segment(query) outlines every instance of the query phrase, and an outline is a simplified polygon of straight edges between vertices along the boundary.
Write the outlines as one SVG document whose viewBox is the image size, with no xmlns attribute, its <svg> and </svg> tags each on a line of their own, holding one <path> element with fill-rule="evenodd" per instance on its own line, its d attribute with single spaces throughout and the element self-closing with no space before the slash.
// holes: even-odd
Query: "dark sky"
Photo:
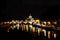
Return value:
<svg viewBox="0 0 60 40">
<path fill-rule="evenodd" d="M 19 18 L 22 17 L 22 18 L 27 16 L 31 13 L 34 17 L 36 16 L 40 16 L 49 15 L 47 16 L 51 15 L 50 16 L 54 15 L 55 16 L 60 14 L 57 13 L 60 13 L 59 9 L 60 11 L 59 7 L 60 9 L 60 2 L 55 0 L 2 0 L 1 11 L 1 16 L 8 17 L 15 17 Z M 55 14 L 55 13 L 56 13 L 57 14 Z"/>
</svg>

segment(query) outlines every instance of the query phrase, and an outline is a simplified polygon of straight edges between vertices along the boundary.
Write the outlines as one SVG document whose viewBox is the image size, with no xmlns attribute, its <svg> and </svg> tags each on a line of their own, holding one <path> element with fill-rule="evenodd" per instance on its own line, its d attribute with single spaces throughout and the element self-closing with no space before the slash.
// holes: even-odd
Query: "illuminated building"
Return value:
<svg viewBox="0 0 60 40">
<path fill-rule="evenodd" d="M 28 22 L 27 18 L 24 22 L 26 25 Z"/>
<path fill-rule="evenodd" d="M 19 21 L 15 22 L 17 23 L 16 26 L 19 31 Z"/>
<path fill-rule="evenodd" d="M 30 19 L 31 22 L 34 22 L 34 18 L 32 18 L 31 13 L 27 19 Z"/>
<path fill-rule="evenodd" d="M 15 24 L 16 24 L 16 21 L 12 20 L 12 23 Z"/>
<path fill-rule="evenodd" d="M 27 19 L 29 24 L 30 31 L 31 31 L 33 26 L 32 25 L 33 21 L 34 23 L 34 18 L 30 15 L 32 14 L 30 14 Z"/>
</svg>

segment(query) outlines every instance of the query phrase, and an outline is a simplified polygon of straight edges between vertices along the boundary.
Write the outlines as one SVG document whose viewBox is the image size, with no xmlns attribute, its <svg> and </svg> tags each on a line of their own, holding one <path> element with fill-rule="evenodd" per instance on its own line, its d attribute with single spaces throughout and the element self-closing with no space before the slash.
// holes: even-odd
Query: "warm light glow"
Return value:
<svg viewBox="0 0 60 40">
<path fill-rule="evenodd" d="M 12 20 L 12 23 L 16 24 L 16 21 Z"/>
<path fill-rule="evenodd" d="M 46 25 L 42 24 L 42 27 L 46 27 Z"/>
<path fill-rule="evenodd" d="M 40 36 L 40 31 L 41 31 L 39 27 L 38 29 L 38 36 Z"/>
<path fill-rule="evenodd" d="M 5 25 L 7 22 L 4 22 Z"/>
<path fill-rule="evenodd" d="M 46 37 L 46 30 L 45 29 L 41 30 L 44 32 L 44 36 Z"/>
<path fill-rule="evenodd" d="M 5 23 L 9 24 L 9 20 L 8 22 Z"/>
<path fill-rule="evenodd" d="M 26 22 L 28 22 L 27 18 L 25 21 Z"/>
<path fill-rule="evenodd" d="M 35 27 L 33 27 L 33 32 L 36 32 Z"/>
<path fill-rule="evenodd" d="M 56 20 L 55 22 L 52 23 L 57 24 Z"/>
<path fill-rule="evenodd" d="M 50 21 L 47 22 L 49 26 L 51 23 Z"/>
<path fill-rule="evenodd" d="M 54 33 L 54 39 L 56 39 L 56 33 Z"/>
<path fill-rule="evenodd" d="M 43 22 L 46 26 L 47 22 L 46 21 Z"/>
<path fill-rule="evenodd" d="M 13 28 L 16 28 L 16 26 L 13 26 Z"/>
<path fill-rule="evenodd" d="M 11 21 L 10 24 L 12 23 Z"/>
<path fill-rule="evenodd" d="M 3 22 L 0 23 L 3 24 Z"/>
<path fill-rule="evenodd" d="M 35 22 L 32 24 L 35 25 L 37 23 Z"/>
<path fill-rule="evenodd" d="M 27 24 L 27 22 L 23 22 L 26 24 Z"/>
<path fill-rule="evenodd" d="M 50 33 L 52 32 L 48 31 L 48 39 L 50 39 Z"/>
<path fill-rule="evenodd" d="M 25 24 L 22 28 L 23 28 L 24 31 L 26 27 L 26 26 Z"/>
<path fill-rule="evenodd" d="M 30 25 L 28 26 L 31 28 L 34 26 Z"/>
<path fill-rule="evenodd" d="M 28 20 L 27 19 L 23 22 L 26 24 L 27 24 Z"/>
<path fill-rule="evenodd" d="M 35 20 L 35 22 L 40 24 L 40 20 Z"/>
<path fill-rule="evenodd" d="M 31 20 L 29 23 L 32 24 Z"/>
<path fill-rule="evenodd" d="M 28 25 L 26 25 L 26 30 L 28 33 Z"/>
</svg>

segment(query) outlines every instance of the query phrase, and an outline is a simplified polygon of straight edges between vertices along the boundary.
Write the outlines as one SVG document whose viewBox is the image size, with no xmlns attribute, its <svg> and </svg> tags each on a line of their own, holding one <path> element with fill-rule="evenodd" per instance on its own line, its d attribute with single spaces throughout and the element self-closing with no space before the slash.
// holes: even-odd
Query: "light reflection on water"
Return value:
<svg viewBox="0 0 60 40">
<path fill-rule="evenodd" d="M 41 28 L 37 28 L 32 26 L 33 25 L 28 26 L 30 25 L 20 25 L 19 28 L 21 28 L 23 32 L 24 31 L 29 32 L 30 29 L 30 32 L 37 33 L 38 35 L 39 36 L 40 36 L 40 32 L 43 31 L 44 33 L 45 38 L 46 36 L 46 30 L 44 29 L 41 30 Z M 50 38 L 51 33 L 50 35 L 50 33 L 52 32 L 48 31 L 48 35 L 47 33 L 48 37 L 49 40 Z M 56 37 L 56 33 L 55 32 L 53 36 L 54 36 L 55 39 Z M 18 26 L 13 25 L 15 26 L 13 27 L 12 25 L 12 29 Z M 9 30 L 8 31 L 9 33 Z"/>
</svg>

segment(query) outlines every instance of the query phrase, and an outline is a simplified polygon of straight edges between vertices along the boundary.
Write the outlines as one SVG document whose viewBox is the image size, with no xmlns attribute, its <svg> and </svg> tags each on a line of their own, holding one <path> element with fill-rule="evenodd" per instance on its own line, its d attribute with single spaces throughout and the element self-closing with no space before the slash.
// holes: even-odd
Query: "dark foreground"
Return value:
<svg viewBox="0 0 60 40">
<path fill-rule="evenodd" d="M 45 37 L 41 37 L 44 35 L 39 36 L 39 38 L 36 34 L 34 37 L 33 33 L 29 32 L 22 31 L 16 30 L 15 30 L 11 32 L 6 33 L 8 32 L 3 32 L 1 31 L 0 35 L 2 36 L 0 36 L 2 40 L 4 39 L 5 40 L 46 40 Z"/>
<path fill-rule="evenodd" d="M 42 31 L 40 34 L 40 36 L 37 35 L 33 33 L 29 32 L 22 31 L 18 30 L 13 30 L 15 31 L 7 32 L 2 32 L 1 30 L 0 36 L 1 38 L 0 39 L 3 40 L 3 39 L 6 40 L 59 40 L 57 39 L 49 39 L 45 37 L 44 36 Z M 34 37 L 34 35 L 35 35 L 35 36 Z"/>
<path fill-rule="evenodd" d="M 37 34 L 38 33 L 33 33 L 29 31 L 30 32 L 23 31 L 20 29 L 21 30 L 14 29 L 16 30 L 10 30 L 10 32 L 8 32 L 4 31 L 8 29 L 8 27 L 4 27 L 6 28 L 0 28 L 0 39 L 3 40 L 4 38 L 4 40 L 60 40 L 59 38 L 58 38 L 59 37 L 60 37 L 59 35 L 58 37 L 57 35 L 57 38 L 56 39 L 53 39 L 53 36 L 51 36 L 51 39 L 48 39 L 48 37 L 44 37 L 44 33 L 42 32 L 41 32 L 39 37 Z M 57 32 L 57 34 L 60 34 L 60 33 Z M 47 30 L 48 30 L 48 29 L 47 28 Z"/>
</svg>

